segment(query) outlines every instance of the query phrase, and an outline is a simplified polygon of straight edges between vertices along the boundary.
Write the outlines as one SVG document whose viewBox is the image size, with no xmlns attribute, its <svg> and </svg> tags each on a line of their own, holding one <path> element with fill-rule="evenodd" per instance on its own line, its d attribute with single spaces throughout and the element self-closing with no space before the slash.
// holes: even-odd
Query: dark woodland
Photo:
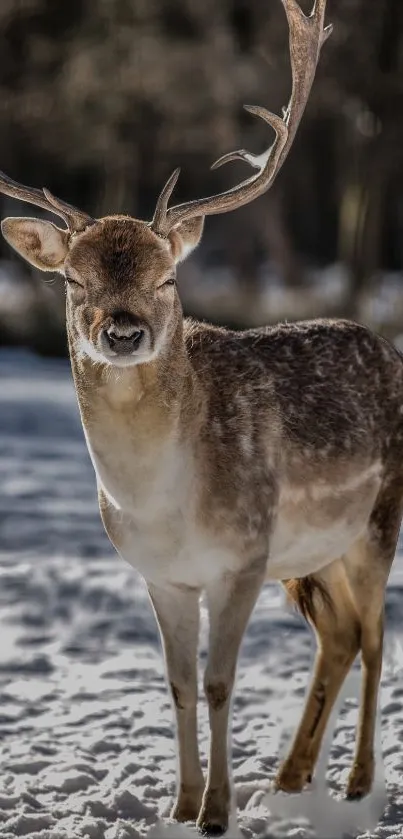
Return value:
<svg viewBox="0 0 403 839">
<path fill-rule="evenodd" d="M 182 166 L 174 201 L 206 195 L 243 179 L 246 167 L 239 163 L 210 172 L 210 164 L 225 152 L 242 146 L 258 153 L 270 142 L 269 128 L 242 109 L 243 104 L 261 104 L 280 113 L 291 92 L 286 18 L 279 0 L 85 0 L 2 0 L 0 7 L 0 168 L 17 180 L 35 186 L 47 186 L 53 193 L 94 215 L 123 212 L 150 219 L 159 190 L 174 167 Z M 327 21 L 334 24 L 333 34 L 324 46 L 311 96 L 289 158 L 272 190 L 251 205 L 228 215 L 208 219 L 201 248 L 180 271 L 185 310 L 199 316 L 239 326 L 285 317 L 341 315 L 367 321 L 386 334 L 398 336 L 403 315 L 403 56 L 403 3 L 399 0 L 328 0 Z M 0 328 L 2 341 L 24 341 L 45 352 L 64 352 L 63 285 L 59 279 L 50 285 L 22 266 L 2 241 L 0 255 L 3 273 L 19 284 L 30 304 L 25 336 L 16 328 L 0 293 Z M 262 289 L 273 283 L 282 288 L 282 296 L 274 312 L 261 305 Z M 32 209 L 1 195 L 1 215 L 32 214 Z M 338 294 L 326 295 L 330 267 L 344 279 Z M 44 340 L 37 322 L 49 324 Z M 301 7 L 308 13 L 312 0 L 301 0 Z M 388 304 L 373 306 L 371 300 L 382 301 L 386 293 Z"/>
</svg>

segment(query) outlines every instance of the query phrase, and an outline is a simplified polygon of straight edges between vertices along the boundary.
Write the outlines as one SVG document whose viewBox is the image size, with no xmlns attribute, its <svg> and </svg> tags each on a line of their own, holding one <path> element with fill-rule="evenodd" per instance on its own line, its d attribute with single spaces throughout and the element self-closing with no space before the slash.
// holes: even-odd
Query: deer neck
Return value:
<svg viewBox="0 0 403 839">
<path fill-rule="evenodd" d="M 119 469 L 128 469 L 133 475 L 133 469 L 155 471 L 166 450 L 181 441 L 191 420 L 189 415 L 198 401 L 195 392 L 197 384 L 184 344 L 182 323 L 180 323 L 167 350 L 150 363 L 120 369 L 107 364 L 96 364 L 90 359 L 80 353 L 74 327 L 68 326 L 70 356 L 80 411 L 89 450 L 99 477 L 101 471 L 100 464 L 107 464 L 107 469 L 114 471 L 114 464 L 119 464 Z"/>
</svg>

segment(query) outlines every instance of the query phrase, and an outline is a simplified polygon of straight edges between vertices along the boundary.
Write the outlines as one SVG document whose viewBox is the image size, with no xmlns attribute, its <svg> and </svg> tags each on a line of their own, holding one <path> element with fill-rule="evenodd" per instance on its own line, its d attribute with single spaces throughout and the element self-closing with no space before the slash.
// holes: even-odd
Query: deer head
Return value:
<svg viewBox="0 0 403 839">
<path fill-rule="evenodd" d="M 152 222 L 148 223 L 125 216 L 112 216 L 96 220 L 53 196 L 47 191 L 22 187 L 0 172 L 0 192 L 39 206 L 61 217 L 67 225 L 64 230 L 47 221 L 29 218 L 7 218 L 2 223 L 2 232 L 8 242 L 29 262 L 41 270 L 60 272 L 66 280 L 69 324 L 81 350 L 95 361 L 125 366 L 151 361 L 167 347 L 183 315 L 175 286 L 175 267 L 199 244 L 205 215 L 228 212 L 252 201 L 271 186 L 290 148 L 305 107 L 314 77 L 321 46 L 331 32 L 331 26 L 323 27 L 326 0 L 316 0 L 311 16 L 306 17 L 295 0 L 283 0 L 289 26 L 290 53 L 292 70 L 292 94 L 282 118 L 259 106 L 247 107 L 249 112 L 261 118 L 273 128 L 275 135 L 274 144 L 259 156 L 240 150 L 225 155 L 214 164 L 213 168 L 234 159 L 241 159 L 257 170 L 254 175 L 226 192 L 171 207 L 168 203 L 180 171 L 173 173 L 159 196 Z"/>
</svg>

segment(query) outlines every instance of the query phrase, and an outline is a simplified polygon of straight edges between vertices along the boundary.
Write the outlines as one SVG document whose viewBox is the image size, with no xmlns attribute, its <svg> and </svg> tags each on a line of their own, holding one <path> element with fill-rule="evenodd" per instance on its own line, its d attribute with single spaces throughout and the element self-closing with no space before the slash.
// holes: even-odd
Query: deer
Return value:
<svg viewBox="0 0 403 839">
<path fill-rule="evenodd" d="M 41 218 L 13 217 L 2 220 L 2 235 L 21 257 L 43 272 L 58 272 L 65 279 L 67 335 L 72 371 L 85 438 L 95 472 L 100 513 L 105 530 L 116 551 L 143 577 L 159 629 L 175 720 L 178 764 L 176 797 L 170 817 L 180 822 L 193 821 L 204 835 L 226 832 L 235 795 L 230 778 L 227 742 L 239 649 L 257 598 L 266 580 L 277 580 L 313 629 L 317 644 L 315 664 L 301 720 L 288 753 L 273 780 L 274 789 L 296 794 L 311 783 L 327 722 L 339 690 L 357 655 L 361 655 L 362 686 L 355 751 L 346 791 L 348 799 L 360 798 L 370 793 L 374 775 L 374 733 L 383 651 L 385 589 L 396 548 L 403 508 L 403 360 L 396 347 L 364 325 L 345 319 L 319 319 L 237 331 L 184 317 L 176 284 L 176 267 L 201 241 L 205 216 L 232 211 L 256 199 L 271 187 L 289 151 L 308 100 L 322 46 L 332 29 L 324 24 L 326 0 L 317 0 L 308 17 L 295 0 L 283 0 L 288 28 L 293 91 L 281 118 L 258 105 L 247 109 L 274 130 L 273 144 L 259 156 L 241 149 L 222 156 L 215 166 L 238 158 L 256 170 L 249 178 L 221 193 L 175 205 L 168 205 L 180 170 L 176 170 L 161 191 L 151 223 L 121 214 L 95 219 L 43 189 L 25 187 L 1 173 L 0 192 L 61 217 L 64 228 Z M 208 654 L 203 683 L 209 714 L 210 740 L 206 780 L 202 769 L 197 738 L 198 648 L 202 596 L 209 616 Z"/>
</svg>

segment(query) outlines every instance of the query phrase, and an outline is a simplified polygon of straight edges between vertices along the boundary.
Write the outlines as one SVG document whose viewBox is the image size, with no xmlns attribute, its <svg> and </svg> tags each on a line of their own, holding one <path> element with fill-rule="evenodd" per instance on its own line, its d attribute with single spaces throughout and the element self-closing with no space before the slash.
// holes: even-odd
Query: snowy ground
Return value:
<svg viewBox="0 0 403 839">
<path fill-rule="evenodd" d="M 174 732 L 155 623 L 141 582 L 125 563 L 116 557 L 104 534 L 97 510 L 94 479 L 81 432 L 68 366 L 61 362 L 42 362 L 28 355 L 3 351 L 0 357 L 0 836 L 6 839 L 22 835 L 38 839 L 134 839 L 143 836 L 194 836 L 194 830 L 157 822 L 170 809 L 175 777 Z M 352 675 L 336 721 L 328 764 L 318 770 L 315 790 L 296 797 L 275 796 L 263 803 L 264 792 L 299 716 L 312 659 L 311 636 L 300 619 L 284 608 L 283 594 L 277 586 L 266 586 L 255 610 L 242 651 L 234 710 L 233 733 L 233 771 L 238 807 L 238 829 L 233 824 L 230 836 L 312 836 L 312 821 L 319 837 L 353 835 L 390 838 L 403 836 L 403 654 L 399 639 L 403 626 L 403 606 L 399 605 L 403 582 L 403 563 L 398 555 L 387 593 L 387 640 L 381 699 L 377 780 L 373 797 L 360 804 L 346 804 L 341 797 L 355 739 L 357 677 Z M 201 704 L 200 737 L 204 754 L 207 741 L 206 709 Z"/>
</svg>

